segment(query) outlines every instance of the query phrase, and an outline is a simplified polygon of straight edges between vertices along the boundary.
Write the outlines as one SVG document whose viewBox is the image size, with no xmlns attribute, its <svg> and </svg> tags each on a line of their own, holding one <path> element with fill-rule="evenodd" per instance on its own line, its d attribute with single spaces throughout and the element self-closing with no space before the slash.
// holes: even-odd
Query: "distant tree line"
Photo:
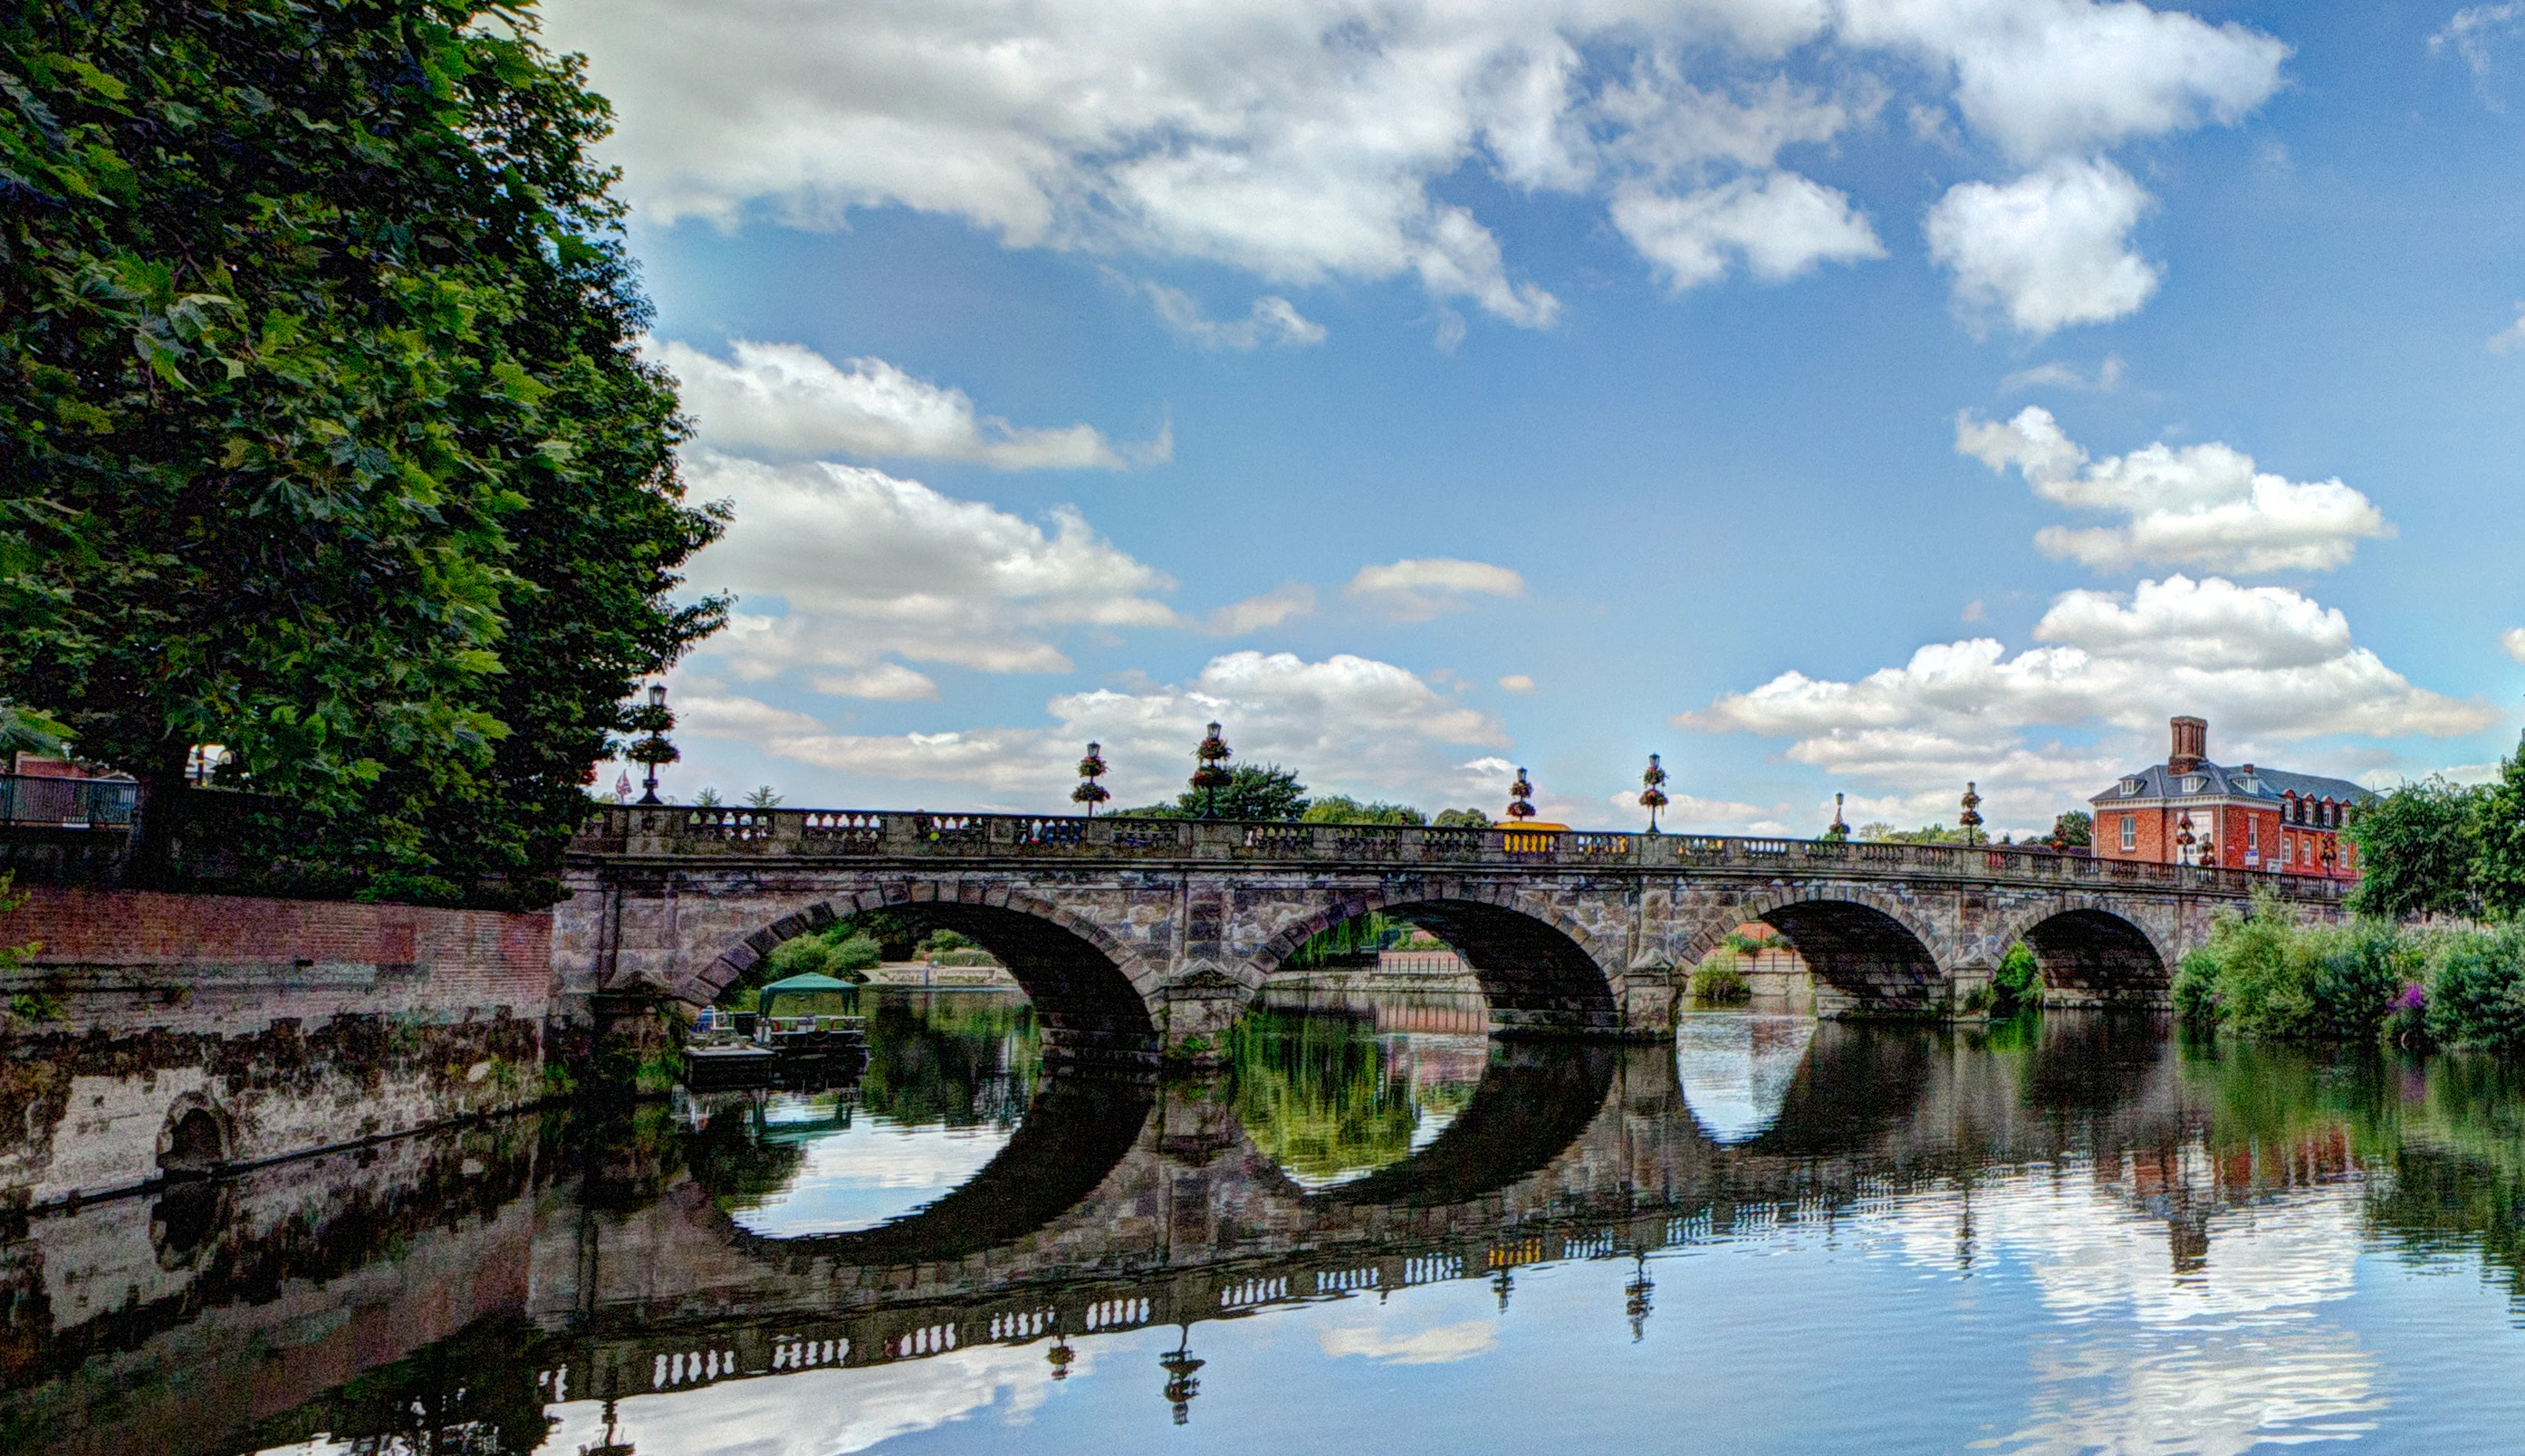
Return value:
<svg viewBox="0 0 2525 1456">
<path fill-rule="evenodd" d="M 1215 792 L 1216 818 L 1245 821 L 1487 828 L 1491 820 L 1477 808 L 1444 809 L 1432 818 L 1411 805 L 1334 795 L 1312 799 L 1295 771 L 1271 762 L 1236 765 Z M 1206 789 L 1186 789 L 1176 800 L 1114 811 L 1114 816 L 1149 819 L 1200 819 L 1212 801 Z"/>
</svg>

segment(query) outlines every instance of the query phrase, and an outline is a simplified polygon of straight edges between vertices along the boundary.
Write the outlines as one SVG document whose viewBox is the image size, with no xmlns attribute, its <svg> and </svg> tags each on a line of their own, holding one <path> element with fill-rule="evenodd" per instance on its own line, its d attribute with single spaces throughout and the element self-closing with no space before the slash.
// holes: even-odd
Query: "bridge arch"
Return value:
<svg viewBox="0 0 2525 1456">
<path fill-rule="evenodd" d="M 2019 917 L 1994 943 L 2002 947 L 2021 941 L 2035 956 L 2044 981 L 2047 1000 L 2067 1004 L 2162 1007 L 2169 1001 L 2172 957 L 2148 928 L 2094 898 L 2079 895 Z"/>
<path fill-rule="evenodd" d="M 1936 939 L 1933 929 L 1898 898 L 1864 886 L 1834 884 L 1780 889 L 1742 900 L 1708 923 L 1685 945 L 1682 965 L 1694 965 L 1716 948 L 1739 923 L 1756 919 L 1784 934 L 1819 980 L 1855 1001 L 1857 1009 L 1873 1012 L 1927 1012 L 1935 1009 L 1948 993 L 1948 976 L 1931 947 Z"/>
<path fill-rule="evenodd" d="M 741 1226 L 717 1195 L 723 1191 L 708 1157 L 696 1161 L 693 1186 L 707 1195 L 691 1199 L 687 1212 L 716 1242 L 757 1261 L 789 1264 L 804 1256 L 845 1265 L 902 1267 L 951 1263 L 974 1254 L 1008 1247 L 1055 1223 L 1091 1195 L 1144 1138 L 1156 1100 L 1156 1090 L 1142 1081 L 1055 1074 L 1042 1085 L 1005 1147 L 971 1179 L 921 1208 L 862 1230 L 782 1237 L 756 1233 Z"/>
<path fill-rule="evenodd" d="M 1347 895 L 1292 921 L 1271 938 L 1254 959 L 1257 970 L 1266 975 L 1314 935 L 1373 910 L 1396 915 L 1425 926 L 1456 949 L 1475 975 L 1490 1009 L 1493 1032 L 1616 1033 L 1621 1024 L 1613 983 L 1624 962 L 1602 939 L 1543 898 L 1501 887 L 1474 884 L 1455 893 L 1428 893 L 1420 888 L 1362 891 Z"/>
<path fill-rule="evenodd" d="M 705 1006 L 781 943 L 869 911 L 890 911 L 926 927 L 953 930 L 994 953 L 1034 1002 L 1049 1061 L 1127 1064 L 1154 1061 L 1160 1049 L 1160 1033 L 1147 996 L 1126 968 L 1134 963 L 1127 947 L 1108 929 L 1045 897 L 1004 883 L 942 878 L 893 882 L 813 903 L 755 931 L 670 990 L 678 999 Z"/>
</svg>

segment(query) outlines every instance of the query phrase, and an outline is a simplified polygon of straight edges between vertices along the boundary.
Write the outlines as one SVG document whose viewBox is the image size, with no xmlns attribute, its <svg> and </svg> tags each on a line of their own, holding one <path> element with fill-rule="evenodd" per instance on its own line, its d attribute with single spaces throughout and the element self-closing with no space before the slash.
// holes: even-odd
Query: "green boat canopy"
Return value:
<svg viewBox="0 0 2525 1456">
<path fill-rule="evenodd" d="M 819 973 L 809 972 L 793 976 L 767 984 L 759 990 L 757 1004 L 765 1015 L 769 1015 L 777 998 L 784 995 L 806 995 L 852 992 L 859 989 L 852 983 Z"/>
<path fill-rule="evenodd" d="M 854 984 L 819 973 L 809 972 L 793 976 L 767 984 L 761 988 L 761 994 L 819 992 L 845 992 L 857 989 Z"/>
</svg>

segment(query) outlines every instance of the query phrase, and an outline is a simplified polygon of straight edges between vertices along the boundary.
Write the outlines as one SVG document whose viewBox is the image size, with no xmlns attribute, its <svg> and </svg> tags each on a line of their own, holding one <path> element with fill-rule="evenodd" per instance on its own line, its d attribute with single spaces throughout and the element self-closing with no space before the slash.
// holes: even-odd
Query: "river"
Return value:
<svg viewBox="0 0 2525 1456">
<path fill-rule="evenodd" d="M 1538 1453 L 1615 1445 L 1706 1452 L 2230 1452 L 2309 1441 L 2413 1453 L 2511 1448 L 2525 1430 L 2525 1079 L 2493 1063 L 2186 1042 L 2161 1022 L 2063 1014 L 1983 1029 L 1874 1026 L 1731 1014 L 1690 1016 L 1671 1043 L 1622 1046 L 1487 1040 L 1478 1002 L 1366 997 L 1272 1007 L 1238 1027 L 1222 1076 L 1151 1085 L 1048 1076 L 1023 997 L 988 993 L 869 993 L 870 1055 L 820 1085 L 510 1117 L 0 1225 L 0 1447 L 30 1451 L 823 1456 L 859 1451 Z"/>
</svg>

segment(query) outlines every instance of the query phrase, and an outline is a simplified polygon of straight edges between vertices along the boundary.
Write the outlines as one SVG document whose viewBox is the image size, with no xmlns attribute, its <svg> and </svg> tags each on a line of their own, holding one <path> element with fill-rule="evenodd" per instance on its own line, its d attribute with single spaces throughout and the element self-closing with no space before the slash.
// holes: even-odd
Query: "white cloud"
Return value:
<svg viewBox="0 0 2525 1456">
<path fill-rule="evenodd" d="M 2525 346 L 2525 301 L 2516 305 L 2518 316 L 2509 325 L 2492 336 L 2487 342 L 2487 348 L 2495 354 L 2505 354 Z"/>
<path fill-rule="evenodd" d="M 1311 663 L 1293 655 L 1247 652 L 1216 656 L 1189 683 L 1059 695 L 1047 705 L 1058 726 L 868 736 L 807 732 L 766 732 L 757 741 L 770 754 L 869 777 L 945 782 L 1015 802 L 1050 804 L 1066 793 L 1079 746 L 1092 738 L 1104 744 L 1117 805 L 1170 798 L 1182 789 L 1206 722 L 1220 720 L 1239 762 L 1274 761 L 1297 769 L 1314 791 L 1417 795 L 1433 802 L 1457 801 L 1467 791 L 1467 768 L 1456 762 L 1462 746 L 1507 747 L 1506 731 L 1496 715 L 1461 705 L 1405 667 L 1346 654 Z"/>
<path fill-rule="evenodd" d="M 1490 1320 L 1473 1320 L 1436 1326 L 1408 1334 L 1393 1334 L 1375 1326 L 1340 1326 L 1320 1331 L 1317 1341 L 1326 1357 L 1361 1356 L 1381 1364 L 1408 1365 L 1451 1363 L 1489 1353 L 1496 1345 L 1497 1324 Z"/>
<path fill-rule="evenodd" d="M 809 714 L 775 707 L 751 698 L 689 688 L 674 695 L 672 705 L 678 730 L 700 736 L 755 740 L 787 734 L 819 732 L 820 723 Z"/>
<path fill-rule="evenodd" d="M 1299 583 L 1284 583 L 1272 591 L 1226 606 L 1213 612 L 1206 623 L 1206 629 L 1213 635 L 1233 636 L 1263 629 L 1313 611 L 1316 595 L 1312 587 Z"/>
<path fill-rule="evenodd" d="M 2129 595 L 2080 591 L 2062 594 L 2033 629 L 2037 647 L 2012 655 L 1989 638 L 1924 645 L 1906 662 L 1853 681 L 1817 680 L 1793 670 L 1674 721 L 1703 730 L 1791 739 L 1786 756 L 1843 777 L 1891 785 L 1924 811 L 1953 817 L 1953 796 L 1966 779 L 1979 780 L 2003 823 L 2043 824 L 2066 795 L 2078 801 L 2130 765 L 2162 756 L 2162 724 L 2174 712 L 2200 713 L 2211 721 L 2221 761 L 2253 757 L 2254 749 L 2335 735 L 2450 737 L 2479 731 L 2496 719 L 2489 706 L 2417 688 L 2352 640 L 2345 616 L 2291 590 L 2179 576 L 2142 583 Z M 2092 746 L 2037 741 L 2036 729 L 2103 732 Z"/>
<path fill-rule="evenodd" d="M 1844 0 L 1842 36 L 1858 42 L 1909 47 L 1951 65 L 1956 76 L 1956 103 L 1968 122 L 2023 162 L 2212 123 L 2234 124 L 2277 91 L 2289 47 L 2276 39 L 2233 23 L 2215 26 L 2181 11 L 2159 11 L 2126 0 Z"/>
<path fill-rule="evenodd" d="M 934 699 L 940 696 L 935 683 L 924 674 L 896 662 L 880 662 L 863 669 L 812 674 L 808 679 L 809 686 L 817 693 L 877 701 L 905 702 Z"/>
<path fill-rule="evenodd" d="M 821 690 L 889 700 L 930 695 L 926 678 L 881 660 L 888 655 L 997 672 L 1061 672 L 1071 666 L 1055 642 L 1068 628 L 1176 627 L 1182 619 L 1159 598 L 1175 582 L 1106 541 L 1067 507 L 1050 511 L 1050 529 L 983 504 L 959 500 L 866 467 L 819 463 L 777 466 L 703 451 L 686 461 L 686 478 L 697 496 L 729 498 L 736 510 L 727 535 L 696 557 L 690 575 L 697 586 L 736 591 L 745 607 L 700 654 L 741 680 L 762 681 L 795 668 L 823 671 L 814 680 Z M 786 602 L 786 615 L 770 615 L 753 605 L 768 597 Z"/>
<path fill-rule="evenodd" d="M 1245 318 L 1224 322 L 1209 318 L 1191 294 L 1157 281 L 1135 281 L 1114 269 L 1105 268 L 1108 277 L 1127 290 L 1148 296 L 1162 323 L 1176 336 L 1204 348 L 1251 351 L 1267 342 L 1300 348 L 1319 344 L 1328 336 L 1324 326 L 1304 316 L 1287 299 L 1272 294 L 1257 297 Z"/>
<path fill-rule="evenodd" d="M 1526 674 L 1510 674 L 1498 678 L 1498 686 L 1507 691 L 1519 694 L 1529 694 L 1535 691 L 1535 683 L 1532 677 Z"/>
<path fill-rule="evenodd" d="M 2124 0 L 1225 0 L 1195 6 L 1058 0 L 1022 6 L 694 7 L 668 0 L 555 0 L 545 10 L 556 42 L 589 52 L 595 84 L 617 103 L 621 123 L 606 154 L 626 167 L 625 194 L 652 219 L 774 218 L 799 226 L 842 226 L 854 210 L 893 205 L 961 218 L 1010 245 L 1208 260 L 1288 286 L 1414 276 L 1437 303 L 1463 299 L 1510 324 L 1548 327 L 1560 307 L 1546 287 L 1516 277 L 1488 225 L 1436 189 L 1470 167 L 1527 193 L 1665 198 L 1663 210 L 1631 200 L 1626 226 L 1678 282 L 1698 275 L 1705 233 L 1761 276 L 1786 277 L 1816 261 L 1879 256 L 1866 222 L 1842 194 L 1778 166 L 1782 148 L 1824 145 L 1871 120 L 1891 96 L 1868 53 L 1893 50 L 1927 62 L 1930 95 L 1908 98 L 1913 115 L 1956 115 L 2021 165 L 2244 117 L 2274 91 L 2287 48 L 2267 35 Z M 1795 83 L 1799 72 L 1851 77 L 1836 95 Z M 1247 319 L 1261 339 L 1295 326 L 1275 313 Z M 1719 220 L 1666 218 L 1695 202 Z"/>
<path fill-rule="evenodd" d="M 1610 205 L 1615 226 L 1678 292 L 1718 280 L 1738 258 L 1757 278 L 1772 282 L 1785 281 L 1824 262 L 1857 262 L 1886 256 L 1872 228 L 1845 194 L 1793 172 L 1770 171 L 1677 196 L 1641 187 L 1621 191 Z"/>
<path fill-rule="evenodd" d="M 2442 29 L 2431 35 L 2427 44 L 2433 53 L 2442 53 L 2451 48 L 2456 51 L 2478 78 L 2486 75 L 2491 63 L 2490 42 L 2500 31 L 2512 27 L 2521 19 L 2525 19 L 2525 0 L 2507 0 L 2503 3 L 2472 6 L 2458 10 Z"/>
<path fill-rule="evenodd" d="M 2130 247 L 2129 234 L 2154 201 L 2125 171 L 2107 161 L 2061 159 L 2005 184 L 1972 181 L 1953 187 L 1930 211 L 1925 227 L 1932 259 L 1955 273 L 1955 300 L 1967 319 L 1977 322 L 1996 313 L 2022 333 L 2041 337 L 2067 325 L 2106 321 L 2136 312 L 2156 289 L 2160 271 Z"/>
<path fill-rule="evenodd" d="M 1345 589 L 1346 595 L 1368 604 L 1399 621 L 1423 621 L 1444 613 L 1469 608 L 1468 594 L 1513 598 L 1523 594 L 1523 578 L 1511 569 L 1483 562 L 1442 558 L 1418 559 L 1406 558 L 1387 565 L 1363 566 Z"/>
<path fill-rule="evenodd" d="M 979 462 L 999 469 L 1119 468 L 1170 459 L 1171 436 L 1117 450 L 1099 431 L 1083 423 L 1060 428 L 1018 428 L 996 416 L 980 416 L 966 393 L 920 379 L 880 359 L 855 358 L 842 368 L 804 345 L 736 341 L 726 362 L 674 340 L 654 343 L 652 353 L 680 380 L 683 403 L 696 418 L 699 440 L 713 446 L 794 458 L 840 454 L 878 459 L 928 459 Z"/>
<path fill-rule="evenodd" d="M 2126 363 L 2116 354 L 2107 354 L 2091 375 L 2066 362 L 2055 361 L 2008 374 L 2000 383 L 2002 393 L 2012 393 L 2034 388 L 2060 388 L 2093 393 L 2113 393 L 2118 391 L 2126 371 Z"/>
<path fill-rule="evenodd" d="M 2395 529 L 2363 495 L 2339 481 L 2296 482 L 2255 468 L 2253 459 L 2221 443 L 2173 448 L 2160 443 L 2097 461 L 2064 435 L 2050 412 L 2031 406 L 2006 422 L 1985 422 L 1968 412 L 1958 416 L 1956 448 L 1999 470 L 2014 463 L 2039 496 L 2073 509 L 2118 512 L 2128 519 L 2123 526 L 2082 529 L 2047 526 L 2035 538 L 2042 551 L 2104 570 L 2120 570 L 2144 563 L 2190 565 L 2224 571 L 2328 570 L 2349 562 L 2361 539 L 2391 538 Z"/>
<path fill-rule="evenodd" d="M 1733 801 L 1708 799 L 1688 794 L 1672 794 L 1659 816 L 1660 827 L 1669 831 L 1680 829 L 1716 830 L 1750 827 L 1758 822 L 1774 822 L 1768 817 L 1788 811 L 1788 804 L 1758 805 Z M 1606 801 L 1615 810 L 1614 822 L 1626 825 L 1635 818 L 1644 828 L 1648 811 L 1638 803 L 1638 790 L 1624 790 L 1609 797 Z"/>
<path fill-rule="evenodd" d="M 2500 634 L 2500 642 L 2504 651 L 2514 659 L 2520 663 L 2525 665 L 2525 627 L 2509 628 Z"/>
</svg>

